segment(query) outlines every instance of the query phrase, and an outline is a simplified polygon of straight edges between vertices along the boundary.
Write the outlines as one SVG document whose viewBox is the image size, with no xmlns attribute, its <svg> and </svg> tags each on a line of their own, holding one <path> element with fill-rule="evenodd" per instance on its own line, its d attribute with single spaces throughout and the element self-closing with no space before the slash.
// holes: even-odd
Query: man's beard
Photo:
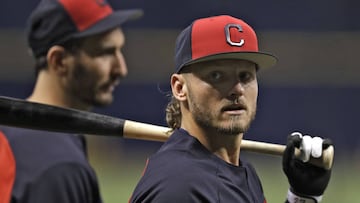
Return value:
<svg viewBox="0 0 360 203">
<path fill-rule="evenodd" d="M 77 63 L 72 74 L 73 74 L 72 79 L 69 86 L 68 87 L 68 91 L 70 91 L 72 95 L 72 97 L 78 98 L 81 102 L 91 106 L 100 107 L 106 106 L 110 104 L 112 101 L 104 101 L 99 98 L 97 98 L 97 79 L 96 75 L 94 76 L 93 72 L 89 72 L 89 70 L 83 65 L 79 63 Z"/>
<path fill-rule="evenodd" d="M 236 115 L 232 116 L 230 116 L 230 121 L 227 122 L 230 123 L 226 126 L 223 126 L 220 124 L 215 120 L 216 116 L 211 110 L 210 108 L 201 108 L 195 101 L 194 103 L 194 98 L 190 93 L 190 100 L 193 102 L 189 104 L 192 109 L 192 114 L 196 123 L 202 128 L 207 130 L 208 131 L 216 132 L 218 134 L 222 135 L 235 136 L 246 132 L 249 128 L 253 120 L 255 119 L 256 111 L 255 111 L 251 113 L 249 121 L 244 125 L 240 125 L 239 122 L 240 116 Z"/>
</svg>

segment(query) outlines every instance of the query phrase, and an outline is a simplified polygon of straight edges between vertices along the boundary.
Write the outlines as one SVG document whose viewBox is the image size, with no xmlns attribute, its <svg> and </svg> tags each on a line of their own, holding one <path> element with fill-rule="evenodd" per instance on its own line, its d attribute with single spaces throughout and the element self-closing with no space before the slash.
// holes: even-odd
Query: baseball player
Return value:
<svg viewBox="0 0 360 203">
<path fill-rule="evenodd" d="M 112 103 L 114 89 L 127 74 L 127 67 L 121 50 L 125 42 L 125 36 L 120 26 L 129 20 L 136 19 L 142 15 L 142 10 L 126 10 L 114 11 L 106 1 L 96 0 L 41 0 L 30 16 L 27 26 L 27 39 L 36 63 L 36 82 L 32 94 L 26 99 L 30 101 L 64 107 L 90 111 L 94 106 L 104 106 Z M 5 127 L 0 127 L 8 141 L 15 159 L 16 173 L 15 181 L 12 189 L 11 202 L 22 203 L 97 203 L 102 202 L 96 175 L 89 163 L 86 154 L 86 144 L 84 136 Z M 10 187 L 11 183 L 0 182 Z"/>
<path fill-rule="evenodd" d="M 220 15 L 196 20 L 181 32 L 176 41 L 175 56 L 175 72 L 171 77 L 172 99 L 166 108 L 166 117 L 168 124 L 174 131 L 170 137 L 157 152 L 148 159 L 145 170 L 132 195 L 129 202 L 136 203 L 200 202 L 205 203 L 266 203 L 261 183 L 257 174 L 253 167 L 240 153 L 240 145 L 244 134 L 255 117 L 258 92 L 257 72 L 277 64 L 277 60 L 273 55 L 259 51 L 256 33 L 248 24 L 241 20 L 227 15 Z M 290 184 L 288 196 L 283 200 L 290 203 L 319 203 L 330 179 L 330 171 L 313 165 L 308 162 L 311 157 L 318 157 L 322 155 L 323 149 L 331 145 L 331 140 L 303 135 L 299 132 L 294 132 L 289 136 L 286 149 L 283 158 L 283 168 Z M 294 149 L 301 146 L 303 150 L 301 160 L 294 157 Z"/>
</svg>

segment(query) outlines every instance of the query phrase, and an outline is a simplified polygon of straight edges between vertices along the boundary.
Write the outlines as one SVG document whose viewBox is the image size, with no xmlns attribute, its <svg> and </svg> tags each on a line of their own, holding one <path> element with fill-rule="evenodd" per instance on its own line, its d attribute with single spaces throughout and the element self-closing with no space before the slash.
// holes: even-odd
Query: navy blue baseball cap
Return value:
<svg viewBox="0 0 360 203">
<path fill-rule="evenodd" d="M 259 51 L 257 37 L 255 32 L 252 27 L 242 20 L 228 15 L 220 15 L 196 20 L 182 31 L 177 38 L 175 48 L 175 70 L 178 74 L 183 67 L 192 64 L 207 61 L 222 59 L 239 59 L 246 60 L 256 63 L 258 68 L 266 68 L 274 66 L 277 62 L 277 58 L 271 54 Z"/>
<path fill-rule="evenodd" d="M 55 45 L 63 43 L 71 39 L 84 37 L 101 33 L 112 29 L 118 27 L 129 20 L 137 19 L 143 15 L 143 11 L 140 9 L 134 9 L 113 11 L 113 10 L 106 0 L 41 0 L 41 1 L 31 14 L 28 21 L 26 30 L 28 43 L 31 49 L 32 54 L 37 58 L 37 57 L 46 55 L 49 48 Z"/>
</svg>

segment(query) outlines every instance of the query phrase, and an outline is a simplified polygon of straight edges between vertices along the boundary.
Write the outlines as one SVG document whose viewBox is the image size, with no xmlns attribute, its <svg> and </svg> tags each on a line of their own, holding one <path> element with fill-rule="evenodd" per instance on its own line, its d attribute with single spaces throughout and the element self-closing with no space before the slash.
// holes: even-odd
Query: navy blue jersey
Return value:
<svg viewBox="0 0 360 203">
<path fill-rule="evenodd" d="M 148 203 L 152 202 L 161 203 L 186 203 L 200 202 L 203 203 L 262 203 L 266 202 L 261 183 L 253 167 L 248 163 L 240 159 L 241 166 L 235 166 L 224 161 L 210 152 L 195 138 L 190 135 L 184 130 L 179 129 L 175 131 L 169 139 L 159 150 L 159 151 L 149 158 L 143 175 L 136 187 L 130 199 L 131 203 Z"/>
<path fill-rule="evenodd" d="M 94 171 L 88 162 L 86 155 L 86 148 L 83 136 L 32 130 L 4 127 L 1 128 L 8 140 L 15 158 L 16 168 L 16 172 L 15 181 L 12 192 L 11 203 L 101 203 L 97 179 Z"/>
</svg>

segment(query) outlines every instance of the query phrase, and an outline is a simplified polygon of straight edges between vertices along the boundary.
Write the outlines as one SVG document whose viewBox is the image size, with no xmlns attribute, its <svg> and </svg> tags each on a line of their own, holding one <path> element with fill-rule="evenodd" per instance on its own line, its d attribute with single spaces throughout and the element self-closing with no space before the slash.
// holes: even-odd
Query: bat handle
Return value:
<svg viewBox="0 0 360 203">
<path fill-rule="evenodd" d="M 246 140 L 242 140 L 241 147 L 242 150 L 250 151 L 260 153 L 282 156 L 285 150 L 286 146 L 278 144 L 274 144 L 262 142 Z M 330 146 L 324 150 L 323 151 L 322 156 L 318 158 L 310 158 L 309 162 L 314 165 L 328 170 L 331 169 L 333 163 L 334 151 L 334 146 Z M 295 148 L 295 157 L 299 157 L 301 156 L 301 152 L 299 149 Z"/>
<path fill-rule="evenodd" d="M 163 142 L 167 140 L 169 137 L 171 133 L 171 129 L 166 127 L 143 123 L 134 121 L 126 120 L 124 124 L 124 128 L 123 137 L 126 138 L 136 139 L 154 141 L 159 141 Z"/>
</svg>

